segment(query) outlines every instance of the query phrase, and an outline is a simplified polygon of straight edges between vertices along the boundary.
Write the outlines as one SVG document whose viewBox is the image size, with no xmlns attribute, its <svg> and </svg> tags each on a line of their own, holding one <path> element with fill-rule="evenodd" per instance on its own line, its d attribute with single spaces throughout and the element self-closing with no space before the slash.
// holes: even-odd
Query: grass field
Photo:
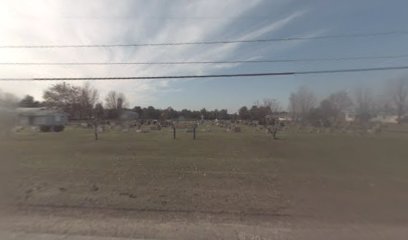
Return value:
<svg viewBox="0 0 408 240">
<path fill-rule="evenodd" d="M 193 141 L 190 133 L 179 132 L 175 141 L 169 129 L 147 133 L 124 132 L 110 132 L 101 134 L 99 141 L 94 141 L 91 130 L 70 128 L 62 133 L 19 133 L 0 141 L 0 149 L 3 160 L 10 160 L 15 168 L 10 183 L 13 187 L 14 204 L 20 206 L 77 209 L 130 211 L 148 213 L 182 215 L 189 220 L 198 215 L 221 215 L 228 219 L 243 221 L 250 221 L 286 218 L 294 221 L 365 222 L 399 223 L 408 221 L 408 191 L 408 134 L 398 131 L 385 132 L 377 136 L 335 135 L 321 135 L 282 133 L 279 140 L 274 140 L 263 132 L 244 127 L 242 133 L 226 133 L 223 129 L 213 128 L 211 132 L 198 131 L 197 140 Z"/>
<path fill-rule="evenodd" d="M 274 142 L 267 136 L 261 137 L 254 133 L 246 134 L 244 139 L 240 134 L 229 134 L 222 132 L 198 133 L 199 138 L 193 142 L 191 134 L 178 133 L 178 138 L 174 141 L 169 129 L 145 134 L 127 133 L 104 133 L 96 143 L 88 130 L 75 129 L 59 134 L 30 134 L 15 136 L 13 141 L 2 142 L 2 149 L 18 162 L 17 171 L 21 188 L 19 203 L 39 204 L 140 209 L 159 211 L 166 210 L 185 212 L 222 212 L 258 214 L 275 214 L 280 206 L 277 182 L 278 159 L 273 158 L 271 151 L 278 142 Z"/>
</svg>

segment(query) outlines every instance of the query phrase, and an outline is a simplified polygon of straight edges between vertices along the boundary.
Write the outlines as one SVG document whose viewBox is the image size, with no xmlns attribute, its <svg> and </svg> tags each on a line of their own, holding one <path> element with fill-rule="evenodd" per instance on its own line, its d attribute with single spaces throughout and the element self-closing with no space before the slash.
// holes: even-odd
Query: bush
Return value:
<svg viewBox="0 0 408 240">
<path fill-rule="evenodd" d="M 40 126 L 40 131 L 43 132 L 49 132 L 51 129 L 51 127 L 49 126 Z"/>
<path fill-rule="evenodd" d="M 54 126 L 53 129 L 54 132 L 60 132 L 64 130 L 64 126 Z"/>
</svg>

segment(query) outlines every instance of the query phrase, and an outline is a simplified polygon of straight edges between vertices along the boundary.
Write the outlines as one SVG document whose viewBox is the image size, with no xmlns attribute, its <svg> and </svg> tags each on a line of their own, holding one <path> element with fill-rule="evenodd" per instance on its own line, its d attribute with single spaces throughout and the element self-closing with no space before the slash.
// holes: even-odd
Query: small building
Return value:
<svg viewBox="0 0 408 240">
<path fill-rule="evenodd" d="M 344 119 L 346 122 L 350 122 L 350 123 L 355 121 L 356 119 L 356 117 L 354 113 L 350 112 L 345 112 L 344 115 Z"/>
<path fill-rule="evenodd" d="M 379 115 L 369 120 L 372 122 L 383 123 L 388 124 L 392 123 L 394 124 L 398 123 L 398 117 L 397 115 L 393 115 L 379 114 Z"/>
<path fill-rule="evenodd" d="M 44 132 L 52 131 L 57 132 L 63 131 L 68 121 L 68 114 L 63 112 L 46 108 L 18 108 L 17 110 L 18 124 L 22 126 L 32 126 L 39 127 L 40 130 Z"/>
<path fill-rule="evenodd" d="M 266 121 L 269 122 L 276 120 L 278 120 L 280 122 L 291 122 L 292 120 L 292 119 L 289 115 L 289 113 L 285 112 L 278 112 L 280 113 L 276 113 L 270 114 L 265 116 Z"/>
<path fill-rule="evenodd" d="M 139 118 L 139 114 L 137 112 L 126 110 L 125 110 L 121 112 L 119 118 L 122 121 L 131 121 L 138 120 Z"/>
</svg>

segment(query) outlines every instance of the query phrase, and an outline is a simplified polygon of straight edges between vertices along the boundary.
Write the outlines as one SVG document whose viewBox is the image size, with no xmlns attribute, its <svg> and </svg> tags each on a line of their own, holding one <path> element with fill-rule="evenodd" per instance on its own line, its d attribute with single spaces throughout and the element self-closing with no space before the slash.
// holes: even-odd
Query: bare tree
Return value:
<svg viewBox="0 0 408 240">
<path fill-rule="evenodd" d="M 99 98 L 99 94 L 97 90 L 90 85 L 87 81 L 80 89 L 79 101 L 80 109 L 82 117 L 84 117 L 91 118 L 92 116 L 93 109 L 95 106 Z"/>
<path fill-rule="evenodd" d="M 108 109 L 114 109 L 116 110 L 127 107 L 128 105 L 125 95 L 122 93 L 121 93 L 114 91 L 110 91 L 107 95 L 105 99 L 105 107 Z"/>
<path fill-rule="evenodd" d="M 359 121 L 363 122 L 367 122 L 368 121 L 372 118 L 375 113 L 375 106 L 374 99 L 372 93 L 369 89 L 360 87 L 356 89 L 355 94 L 355 107 L 356 117 Z"/>
<path fill-rule="evenodd" d="M 100 103 L 96 103 L 94 108 L 93 111 L 94 120 L 93 118 L 94 133 L 95 139 L 97 141 L 99 137 L 98 136 L 98 127 L 101 121 L 103 120 L 104 116 L 104 112 L 103 105 Z"/>
<path fill-rule="evenodd" d="M 293 116 L 294 120 L 299 121 L 300 121 L 304 120 L 311 110 L 315 107 L 316 103 L 316 98 L 313 92 L 308 89 L 307 87 L 303 86 L 302 86 L 294 93 L 292 93 L 289 99 L 290 102 L 289 109 Z"/>
<path fill-rule="evenodd" d="M 263 99 L 263 105 L 264 107 L 268 107 L 272 113 L 277 113 L 282 111 L 282 108 L 280 102 L 276 99 L 270 98 L 267 98 Z"/>
<path fill-rule="evenodd" d="M 115 91 L 110 91 L 107 95 L 105 99 L 105 108 L 110 109 L 116 109 L 117 105 L 117 100 L 118 96 L 117 95 L 119 94 Z"/>
<path fill-rule="evenodd" d="M 401 123 L 401 121 L 405 114 L 407 110 L 408 102 L 408 78 L 401 78 L 391 82 L 390 86 L 390 90 L 392 97 L 392 103 L 394 108 L 395 108 L 398 118 L 398 123 Z"/>
<path fill-rule="evenodd" d="M 339 91 L 330 95 L 327 99 L 331 106 L 331 107 L 338 115 L 342 113 L 345 113 L 346 110 L 350 109 L 353 104 L 352 100 L 351 99 L 346 91 Z"/>
</svg>

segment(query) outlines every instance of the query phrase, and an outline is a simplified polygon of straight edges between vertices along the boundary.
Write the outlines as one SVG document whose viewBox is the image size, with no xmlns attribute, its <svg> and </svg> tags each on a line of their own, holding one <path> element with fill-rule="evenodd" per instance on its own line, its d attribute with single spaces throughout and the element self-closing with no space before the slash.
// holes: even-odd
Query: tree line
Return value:
<svg viewBox="0 0 408 240">
<path fill-rule="evenodd" d="M 68 113 L 71 120 L 85 120 L 97 117 L 107 119 L 118 119 L 123 111 L 130 111 L 138 113 L 140 119 L 146 119 L 166 120 L 175 119 L 197 120 L 204 119 L 212 120 L 219 119 L 227 120 L 232 119 L 236 119 L 238 115 L 228 113 L 227 109 L 216 110 L 208 110 L 204 108 L 199 111 L 195 110 L 183 109 L 179 111 L 169 107 L 165 109 L 158 109 L 151 106 L 146 107 L 136 106 L 130 108 L 125 94 L 115 91 L 111 91 L 102 99 L 98 91 L 87 82 L 82 86 L 76 86 L 64 82 L 52 85 L 44 91 L 43 97 L 44 101 L 37 101 L 30 95 L 25 96 L 18 104 L 19 107 L 26 108 L 45 107 L 57 109 Z"/>
<path fill-rule="evenodd" d="M 373 118 L 379 116 L 396 116 L 397 123 L 408 122 L 408 78 L 399 78 L 387 82 L 380 92 L 375 93 L 366 87 L 360 87 L 347 91 L 343 90 L 332 93 L 318 102 L 316 95 L 311 90 L 306 87 L 301 87 L 295 92 L 290 94 L 289 101 L 289 111 L 294 122 L 305 124 L 309 124 L 324 127 L 329 127 L 345 120 L 346 116 L 352 116 L 355 122 L 360 123 L 367 123 Z"/>
<path fill-rule="evenodd" d="M 320 101 L 313 91 L 303 86 L 296 91 L 290 94 L 288 107 L 286 112 L 278 100 L 272 98 L 268 98 L 255 102 L 251 107 L 243 106 L 235 113 L 230 113 L 225 109 L 208 110 L 204 108 L 198 111 L 186 109 L 176 110 L 171 107 L 163 109 L 157 109 L 152 106 L 144 107 L 138 106 L 130 107 L 126 97 L 122 92 L 111 91 L 102 99 L 99 92 L 87 82 L 81 86 L 76 86 L 65 82 L 52 85 L 44 91 L 42 102 L 36 101 L 33 97 L 28 95 L 19 102 L 19 107 L 47 107 L 59 109 L 69 114 L 70 118 L 81 120 L 94 118 L 117 119 L 124 110 L 136 112 L 141 119 L 172 120 L 176 119 L 197 120 L 203 119 L 210 120 L 240 120 L 264 122 L 266 116 L 271 115 L 290 117 L 295 122 L 326 127 L 333 125 L 340 121 L 344 121 L 347 114 L 351 114 L 359 122 L 366 122 L 379 114 L 388 115 L 396 115 L 400 123 L 405 120 L 408 109 L 408 79 L 402 78 L 387 82 L 383 89 L 382 97 L 366 88 L 359 88 L 347 91 L 343 90 L 331 93 Z"/>
</svg>

